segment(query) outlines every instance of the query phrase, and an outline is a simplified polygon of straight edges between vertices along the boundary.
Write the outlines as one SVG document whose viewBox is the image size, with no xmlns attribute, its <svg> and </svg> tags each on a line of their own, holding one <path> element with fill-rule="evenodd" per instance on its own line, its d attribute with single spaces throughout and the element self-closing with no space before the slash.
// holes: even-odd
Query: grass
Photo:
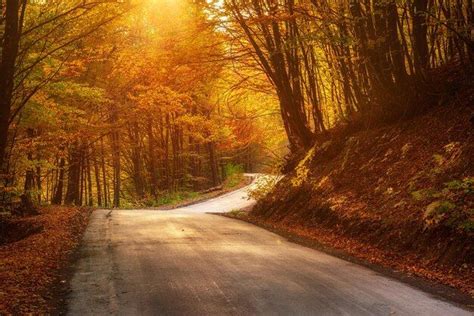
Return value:
<svg viewBox="0 0 474 316">
<path fill-rule="evenodd" d="M 237 164 L 227 163 L 224 168 L 226 179 L 224 185 L 225 187 L 230 189 L 235 187 L 241 183 L 243 179 L 243 174 L 244 170 L 242 166 L 242 165 Z"/>
<path fill-rule="evenodd" d="M 176 192 L 166 192 L 160 195 L 158 199 L 154 200 L 148 200 L 145 204 L 150 207 L 156 207 L 168 205 L 176 205 L 185 201 L 189 200 L 193 200 L 199 198 L 201 194 L 199 192 L 187 191 L 180 191 Z"/>
<path fill-rule="evenodd" d="M 139 200 L 134 200 L 130 197 L 129 199 L 124 198 L 121 202 L 121 208 L 127 209 L 145 207 L 149 207 L 153 208 L 160 207 L 172 208 L 183 205 L 215 197 L 223 193 L 237 189 L 248 184 L 243 174 L 244 170 L 241 165 L 229 163 L 224 168 L 225 176 L 225 180 L 219 188 L 212 192 L 204 193 L 205 192 L 185 191 L 169 192 L 165 191 L 159 193 L 157 198 L 150 197 Z"/>
</svg>

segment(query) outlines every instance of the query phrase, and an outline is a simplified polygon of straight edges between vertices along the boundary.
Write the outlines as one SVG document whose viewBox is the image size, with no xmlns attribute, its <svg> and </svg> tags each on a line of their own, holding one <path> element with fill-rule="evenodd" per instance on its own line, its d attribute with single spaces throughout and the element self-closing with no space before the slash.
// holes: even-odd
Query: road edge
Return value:
<svg viewBox="0 0 474 316">
<path fill-rule="evenodd" d="M 239 212 L 233 211 L 226 213 L 207 213 L 213 215 L 217 215 L 231 219 L 238 220 L 261 228 L 278 235 L 284 238 L 288 241 L 314 250 L 320 251 L 324 253 L 338 258 L 370 269 L 377 273 L 403 283 L 407 285 L 418 289 L 440 300 L 454 305 L 470 312 L 474 312 L 474 298 L 454 288 L 425 279 L 418 276 L 410 275 L 404 272 L 399 271 L 358 258 L 351 255 L 345 251 L 329 247 L 317 241 L 288 231 L 262 222 L 254 221 L 250 218 L 237 215 Z M 239 211 L 247 213 L 250 209 L 246 208 Z"/>
</svg>

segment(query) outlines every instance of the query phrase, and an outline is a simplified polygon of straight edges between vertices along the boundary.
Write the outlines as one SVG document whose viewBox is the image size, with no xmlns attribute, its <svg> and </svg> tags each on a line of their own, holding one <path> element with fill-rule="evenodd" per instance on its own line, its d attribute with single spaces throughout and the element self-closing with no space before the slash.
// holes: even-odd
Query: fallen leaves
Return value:
<svg viewBox="0 0 474 316">
<path fill-rule="evenodd" d="M 21 220 L 36 227 L 41 226 L 42 230 L 36 231 L 30 235 L 20 240 L 0 245 L 0 314 L 22 314 L 29 313 L 42 314 L 49 313 L 53 307 L 55 296 L 53 289 L 60 280 L 62 269 L 67 266 L 72 253 L 79 243 L 90 213 L 90 209 L 71 207 L 47 207 L 42 209 L 40 215 Z"/>
<path fill-rule="evenodd" d="M 474 297 L 474 272 L 471 266 L 466 264 L 459 268 L 454 269 L 448 265 L 435 265 L 430 260 L 421 257 L 414 253 L 409 254 L 405 253 L 401 254 L 394 251 L 388 251 L 360 241 L 355 238 L 346 237 L 334 230 L 318 227 L 306 227 L 292 223 L 275 221 L 270 219 L 263 219 L 252 216 L 239 214 L 239 217 L 232 214 L 227 214 L 227 216 L 240 219 L 275 231 L 297 236 L 308 241 L 312 241 L 329 249 L 341 251 L 347 256 L 348 255 L 398 272 L 402 272 L 408 275 L 417 276 L 436 283 L 440 283 L 446 285 L 456 288 Z"/>
<path fill-rule="evenodd" d="M 328 151 L 322 144 L 310 160 L 305 162 L 309 167 L 305 180 L 296 187 L 291 186 L 300 175 L 297 169 L 287 175 L 266 198 L 261 199 L 250 214 L 251 221 L 311 240 L 333 249 L 339 249 L 352 256 L 380 265 L 458 288 L 474 296 L 474 267 L 472 241 L 474 237 L 472 208 L 474 204 L 472 185 L 474 148 L 474 135 L 471 121 L 472 111 L 463 107 L 451 107 L 436 108 L 426 114 L 401 122 L 353 133 L 350 138 L 336 135 L 331 139 L 332 149 Z"/>
</svg>

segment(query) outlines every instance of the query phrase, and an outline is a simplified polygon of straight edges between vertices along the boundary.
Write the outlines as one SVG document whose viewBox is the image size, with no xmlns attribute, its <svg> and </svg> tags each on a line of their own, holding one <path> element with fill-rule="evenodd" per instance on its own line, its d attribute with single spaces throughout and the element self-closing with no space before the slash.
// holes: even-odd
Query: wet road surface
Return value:
<svg viewBox="0 0 474 316">
<path fill-rule="evenodd" d="M 130 210 L 98 210 L 93 213 L 71 283 L 71 292 L 67 299 L 69 315 L 334 315 L 473 315 L 466 310 L 436 298 L 418 289 L 379 274 L 369 269 L 287 241 L 282 237 L 250 224 L 216 215 L 206 214 L 206 212 L 222 212 L 246 206 L 254 202 L 246 199 L 246 190 L 243 189 L 208 201 L 172 211 Z"/>
</svg>

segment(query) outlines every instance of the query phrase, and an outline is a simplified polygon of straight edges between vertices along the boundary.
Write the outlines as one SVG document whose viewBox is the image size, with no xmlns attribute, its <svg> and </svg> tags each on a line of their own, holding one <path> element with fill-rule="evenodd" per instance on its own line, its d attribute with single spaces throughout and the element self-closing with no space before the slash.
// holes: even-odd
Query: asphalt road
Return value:
<svg viewBox="0 0 474 316">
<path fill-rule="evenodd" d="M 434 297 L 429 294 L 360 266 L 287 241 L 282 237 L 247 223 L 205 213 L 227 211 L 252 204 L 245 198 L 247 192 L 243 189 L 206 202 L 171 211 L 131 210 L 98 210 L 93 213 L 73 276 L 67 309 L 70 315 L 311 315 L 473 315 L 468 311 Z"/>
</svg>

